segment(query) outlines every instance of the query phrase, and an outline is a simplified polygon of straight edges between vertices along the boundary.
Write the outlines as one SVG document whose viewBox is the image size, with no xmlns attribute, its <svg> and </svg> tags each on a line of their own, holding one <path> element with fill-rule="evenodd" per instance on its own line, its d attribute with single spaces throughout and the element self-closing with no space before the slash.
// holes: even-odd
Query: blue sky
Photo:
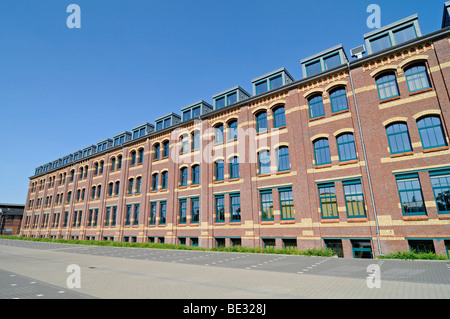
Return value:
<svg viewBox="0 0 450 319">
<path fill-rule="evenodd" d="M 0 203 L 25 203 L 29 178 L 37 167 L 146 122 L 154 123 L 154 119 L 170 112 L 180 113 L 181 108 L 201 100 L 211 103 L 213 95 L 237 85 L 252 93 L 250 80 L 284 66 L 296 80 L 301 79 L 300 60 L 338 44 L 343 44 L 348 56 L 350 49 L 363 44 L 363 34 L 371 31 L 365 23 L 369 15 L 365 10 L 370 3 L 380 5 L 382 27 L 417 12 L 423 35 L 440 29 L 444 1 L 327 0 L 317 1 L 271 0 L 81 0 L 1 0 L 0 5 L 0 109 L 2 136 L 0 143 Z M 77 3 L 81 9 L 81 29 L 69 29 L 66 24 L 68 4 Z"/>
</svg>

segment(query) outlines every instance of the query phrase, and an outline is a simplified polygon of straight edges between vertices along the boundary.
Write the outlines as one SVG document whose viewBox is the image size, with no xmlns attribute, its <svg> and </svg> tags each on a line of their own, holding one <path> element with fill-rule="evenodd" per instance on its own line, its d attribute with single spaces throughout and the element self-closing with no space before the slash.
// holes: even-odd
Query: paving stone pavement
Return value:
<svg viewBox="0 0 450 319">
<path fill-rule="evenodd" d="M 214 252 L 201 251 L 153 249 L 79 245 L 0 239 L 0 287 L 9 287 L 0 290 L 0 298 L 111 298 L 182 298 L 188 296 L 195 298 L 341 298 L 450 298 L 450 261 L 416 261 L 365 259 L 350 259 L 285 255 Z M 81 264 L 86 289 L 76 290 L 64 289 L 64 281 L 68 275 L 64 268 L 70 263 Z M 370 274 L 369 267 L 374 266 L 379 267 L 382 289 L 370 289 L 367 284 Z M 48 275 L 53 266 L 56 275 L 52 277 Z M 26 287 L 27 282 L 36 282 L 20 291 L 18 287 Z M 37 290 L 33 287 L 43 287 Z"/>
</svg>

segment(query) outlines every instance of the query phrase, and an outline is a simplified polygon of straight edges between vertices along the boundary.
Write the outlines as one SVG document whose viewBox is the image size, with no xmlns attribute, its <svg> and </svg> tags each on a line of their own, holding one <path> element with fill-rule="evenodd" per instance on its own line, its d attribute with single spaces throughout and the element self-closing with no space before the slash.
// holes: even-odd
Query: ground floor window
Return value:
<svg viewBox="0 0 450 319">
<path fill-rule="evenodd" d="M 225 238 L 216 238 L 216 247 L 221 248 L 221 247 L 225 247 Z"/>
<path fill-rule="evenodd" d="M 338 239 L 329 239 L 324 241 L 327 249 L 332 251 L 333 253 L 339 257 L 343 258 L 344 256 L 343 251 L 342 240 Z"/>
<path fill-rule="evenodd" d="M 231 238 L 231 245 L 234 247 L 241 246 L 241 238 Z"/>
<path fill-rule="evenodd" d="M 297 240 L 295 239 L 283 239 L 283 244 L 285 249 L 293 250 L 297 249 Z"/>
<path fill-rule="evenodd" d="M 270 249 L 274 249 L 275 247 L 275 239 L 271 238 L 267 238 L 263 239 L 264 248 Z"/>
<path fill-rule="evenodd" d="M 371 244 L 370 240 L 351 240 L 352 244 L 353 256 L 355 258 L 369 258 L 369 259 L 373 257 L 372 254 Z"/>
<path fill-rule="evenodd" d="M 420 253 L 435 253 L 434 244 L 433 245 L 433 240 L 408 240 L 409 247 L 411 252 Z"/>
</svg>

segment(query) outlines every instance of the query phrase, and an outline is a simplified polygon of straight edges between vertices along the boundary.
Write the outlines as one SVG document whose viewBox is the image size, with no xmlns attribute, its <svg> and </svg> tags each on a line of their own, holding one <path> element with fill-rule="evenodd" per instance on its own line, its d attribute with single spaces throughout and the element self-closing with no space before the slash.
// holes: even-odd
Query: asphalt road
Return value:
<svg viewBox="0 0 450 319">
<path fill-rule="evenodd" d="M 84 299 L 96 298 L 145 299 L 273 299 L 334 298 L 357 299 L 361 298 L 378 299 L 402 298 L 409 299 L 450 299 L 450 261 L 416 261 L 349 259 L 266 254 L 234 253 L 91 246 L 0 239 L 0 299 Z M 69 265 L 76 265 L 79 271 L 74 271 Z M 373 274 L 373 269 L 380 270 Z M 375 273 L 377 280 L 372 279 Z"/>
</svg>

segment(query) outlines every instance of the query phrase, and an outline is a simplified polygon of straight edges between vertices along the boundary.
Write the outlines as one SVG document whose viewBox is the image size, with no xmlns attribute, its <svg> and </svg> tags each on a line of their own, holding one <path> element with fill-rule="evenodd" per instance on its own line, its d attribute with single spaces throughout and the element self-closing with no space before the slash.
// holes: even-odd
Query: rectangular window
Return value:
<svg viewBox="0 0 450 319">
<path fill-rule="evenodd" d="M 319 60 L 312 62 L 305 65 L 306 71 L 307 76 L 311 76 L 318 73 L 322 72 L 321 61 Z"/>
<path fill-rule="evenodd" d="M 165 120 L 164 118 L 164 128 L 165 128 L 169 127 L 171 123 L 171 119 L 170 118 L 166 118 Z"/>
<path fill-rule="evenodd" d="M 284 249 L 290 250 L 294 250 L 297 249 L 297 240 L 295 239 L 283 239 L 283 243 Z"/>
<path fill-rule="evenodd" d="M 344 193 L 346 204 L 348 218 L 355 217 L 366 217 L 365 207 L 362 188 L 360 179 L 355 181 L 349 181 L 343 182 Z"/>
<path fill-rule="evenodd" d="M 160 219 L 159 224 L 165 224 L 166 222 L 166 207 L 167 205 L 165 201 L 161 202 L 160 203 Z"/>
<path fill-rule="evenodd" d="M 232 222 L 236 222 L 241 221 L 241 214 L 240 199 L 240 195 L 239 193 L 237 194 L 230 194 L 230 202 L 231 220 Z"/>
<path fill-rule="evenodd" d="M 237 102 L 237 93 L 232 93 L 227 95 L 227 105 L 231 105 Z"/>
<path fill-rule="evenodd" d="M 268 91 L 267 85 L 267 81 L 265 80 L 262 81 L 255 84 L 255 91 L 256 95 L 264 93 Z"/>
<path fill-rule="evenodd" d="M 198 185 L 199 183 L 199 173 L 200 175 L 199 169 L 199 165 L 196 165 L 192 167 L 192 185 Z"/>
<path fill-rule="evenodd" d="M 436 203 L 439 214 L 446 214 L 450 213 L 450 170 L 448 174 L 442 175 L 432 176 L 435 175 L 430 172 L 431 182 Z"/>
<path fill-rule="evenodd" d="M 332 251 L 334 255 L 336 255 L 341 258 L 344 257 L 343 250 L 342 240 L 338 239 L 331 239 L 327 240 L 324 240 L 326 247 L 326 249 Z"/>
<path fill-rule="evenodd" d="M 163 122 L 162 121 L 158 121 L 156 124 L 156 130 L 158 131 L 162 129 L 163 127 Z"/>
<path fill-rule="evenodd" d="M 422 215 L 426 214 L 425 206 L 422 194 L 420 182 L 417 174 L 411 174 L 406 176 L 397 176 L 397 183 L 402 209 L 404 215 Z"/>
<path fill-rule="evenodd" d="M 379 51 L 389 48 L 391 46 L 391 42 L 389 36 L 389 34 L 385 34 L 381 36 L 371 40 L 370 41 L 371 48 L 373 53 Z"/>
<path fill-rule="evenodd" d="M 263 238 L 265 239 L 261 239 L 263 240 L 264 248 L 267 249 L 275 249 L 275 239 L 271 238 Z"/>
<path fill-rule="evenodd" d="M 126 225 L 130 225 L 131 221 L 132 205 L 127 205 L 126 217 L 125 224 Z"/>
<path fill-rule="evenodd" d="M 201 109 L 200 107 L 196 107 L 192 109 L 192 118 L 195 118 L 200 116 L 201 114 Z"/>
<path fill-rule="evenodd" d="M 199 221 L 199 198 L 192 198 L 191 201 L 191 223 L 198 223 Z"/>
<path fill-rule="evenodd" d="M 186 217 L 187 203 L 186 199 L 183 199 L 179 201 L 180 208 L 179 215 L 179 223 L 186 223 Z"/>
<path fill-rule="evenodd" d="M 134 214 L 133 218 L 134 222 L 133 225 L 138 225 L 139 221 L 139 214 L 140 206 L 139 204 L 135 204 L 134 207 Z"/>
<path fill-rule="evenodd" d="M 338 52 L 327 57 L 324 57 L 324 62 L 325 70 L 328 70 L 336 67 L 340 65 L 341 64 L 341 60 Z"/>
<path fill-rule="evenodd" d="M 162 173 L 161 188 L 162 189 L 167 189 L 168 181 L 168 172 L 166 171 Z M 157 186 L 157 183 L 156 184 Z"/>
<path fill-rule="evenodd" d="M 109 226 L 110 224 L 111 208 L 112 207 L 106 207 L 106 212 L 105 217 L 104 226 Z"/>
<path fill-rule="evenodd" d="M 187 110 L 183 112 L 183 121 L 186 121 L 191 119 L 191 110 Z"/>
<path fill-rule="evenodd" d="M 294 207 L 293 202 L 293 196 L 292 189 L 288 188 L 290 189 L 280 189 L 279 192 L 280 203 L 281 213 L 281 219 L 294 219 L 295 217 Z"/>
<path fill-rule="evenodd" d="M 393 31 L 394 38 L 397 45 L 408 41 L 413 39 L 417 37 L 414 26 L 412 25 L 405 27 L 395 31 Z"/>
<path fill-rule="evenodd" d="M 281 74 L 270 78 L 269 81 L 269 89 L 272 90 L 282 86 L 283 84 L 282 76 Z"/>
<path fill-rule="evenodd" d="M 218 195 L 220 196 L 215 196 L 215 206 L 216 222 L 224 222 L 225 220 L 225 207 L 224 196 L 222 195 Z"/>
<path fill-rule="evenodd" d="M 225 97 L 220 97 L 215 100 L 215 105 L 216 109 L 219 109 L 225 107 Z"/>
<path fill-rule="evenodd" d="M 262 220 L 273 220 L 273 203 L 272 192 L 271 190 L 269 191 L 261 191 L 260 195 L 261 197 L 261 206 Z"/>
<path fill-rule="evenodd" d="M 331 184 L 319 185 L 319 195 L 321 208 L 322 218 L 326 219 L 327 218 L 338 218 L 338 211 L 337 206 L 336 193 L 334 183 Z"/>
<path fill-rule="evenodd" d="M 157 207 L 157 203 L 151 203 L 150 206 L 150 218 L 149 223 L 152 225 L 156 224 L 156 215 Z"/>
</svg>

